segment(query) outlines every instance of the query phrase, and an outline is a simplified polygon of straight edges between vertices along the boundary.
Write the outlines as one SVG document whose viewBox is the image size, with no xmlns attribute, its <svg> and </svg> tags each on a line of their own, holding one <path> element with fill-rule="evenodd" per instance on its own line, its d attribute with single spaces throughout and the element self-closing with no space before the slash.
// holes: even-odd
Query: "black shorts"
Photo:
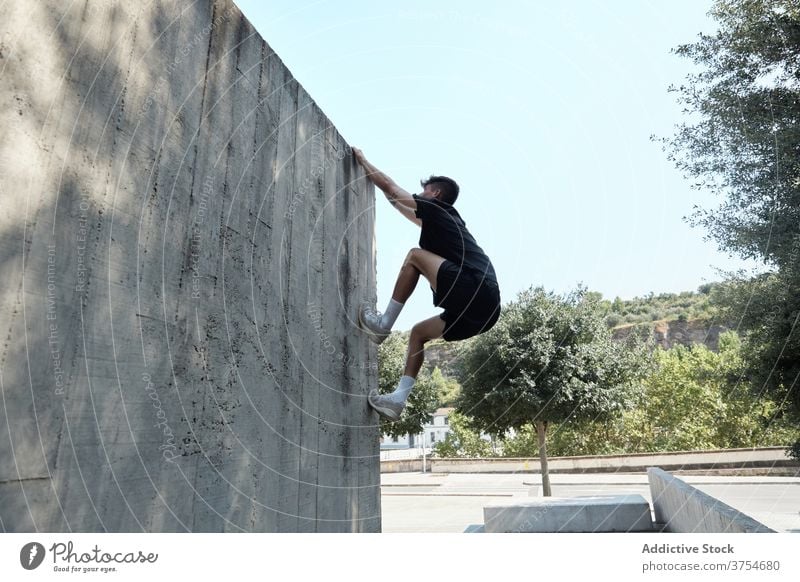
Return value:
<svg viewBox="0 0 800 582">
<path fill-rule="evenodd" d="M 445 322 L 443 337 L 446 341 L 459 341 L 483 333 L 493 327 L 500 315 L 500 296 L 498 286 L 492 281 L 484 279 L 482 275 L 461 267 L 446 258 L 438 270 L 436 288 L 433 294 L 434 306 L 446 309 L 440 316 Z"/>
</svg>

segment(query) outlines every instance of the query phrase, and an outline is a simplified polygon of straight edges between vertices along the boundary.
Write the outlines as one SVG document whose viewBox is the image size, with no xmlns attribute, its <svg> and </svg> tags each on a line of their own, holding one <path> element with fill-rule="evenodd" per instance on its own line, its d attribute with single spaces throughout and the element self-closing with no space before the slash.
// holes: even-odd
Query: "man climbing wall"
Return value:
<svg viewBox="0 0 800 582">
<path fill-rule="evenodd" d="M 416 323 L 411 331 L 404 373 L 393 393 L 381 396 L 375 389 L 369 393 L 368 402 L 378 413 L 392 421 L 399 419 L 423 362 L 425 342 L 442 337 L 446 341 L 463 340 L 487 331 L 496 323 L 501 310 L 499 287 L 492 263 L 466 228 L 465 223 L 454 206 L 459 193 L 459 186 L 454 180 L 445 176 L 432 176 L 421 182 L 423 193 L 411 195 L 368 161 L 359 149 L 353 148 L 355 158 L 365 169 L 368 176 L 384 193 L 391 204 L 402 214 L 421 229 L 419 247 L 410 250 L 400 270 L 389 305 L 382 314 L 365 305 L 359 312 L 359 325 L 377 345 L 386 338 L 404 305 L 414 290 L 421 273 L 429 282 L 433 293 L 433 305 L 444 309 L 444 313 Z"/>
</svg>

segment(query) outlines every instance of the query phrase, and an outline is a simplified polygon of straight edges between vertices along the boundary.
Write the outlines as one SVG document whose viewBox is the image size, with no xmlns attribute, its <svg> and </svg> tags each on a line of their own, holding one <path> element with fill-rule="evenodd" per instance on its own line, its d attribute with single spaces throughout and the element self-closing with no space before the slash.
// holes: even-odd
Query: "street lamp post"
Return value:
<svg viewBox="0 0 800 582">
<path fill-rule="evenodd" d="M 426 434 L 425 429 L 423 426 L 422 439 L 422 470 L 423 474 L 426 473 Z"/>
</svg>

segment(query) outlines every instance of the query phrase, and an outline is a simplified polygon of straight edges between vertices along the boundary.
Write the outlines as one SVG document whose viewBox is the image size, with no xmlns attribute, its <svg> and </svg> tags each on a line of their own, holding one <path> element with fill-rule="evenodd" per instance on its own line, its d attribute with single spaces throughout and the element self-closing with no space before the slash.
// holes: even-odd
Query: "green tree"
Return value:
<svg viewBox="0 0 800 582">
<path fill-rule="evenodd" d="M 470 427 L 468 419 L 454 410 L 448 416 L 448 422 L 450 429 L 444 440 L 435 444 L 433 451 L 435 456 L 445 458 L 463 457 L 476 458 L 481 458 L 493 456 L 491 443 L 481 438 L 480 433 Z"/>
<path fill-rule="evenodd" d="M 714 35 L 700 35 L 699 41 L 676 48 L 676 53 L 692 60 L 701 71 L 688 77 L 686 83 L 673 89 L 691 120 L 678 126 L 674 137 L 664 140 L 670 157 L 698 188 L 712 192 L 722 200 L 717 208 L 698 208 L 690 219 L 693 224 L 704 227 L 721 248 L 729 253 L 762 261 L 769 271 L 748 282 L 744 275 L 736 275 L 732 286 L 724 294 L 729 312 L 745 331 L 745 374 L 749 382 L 778 401 L 787 398 L 796 417 L 800 417 L 800 232 L 800 91 L 797 62 L 800 57 L 800 6 L 796 0 L 716 0 L 710 13 L 720 27 Z"/>
<path fill-rule="evenodd" d="M 793 423 L 791 417 L 783 413 L 784 405 L 770 397 L 753 390 L 751 385 L 745 379 L 746 364 L 744 347 L 737 333 L 730 331 L 720 335 L 718 353 L 715 354 L 715 366 L 711 374 L 716 380 L 720 393 L 719 397 L 723 404 L 723 413 L 715 424 L 716 431 L 715 440 L 718 448 L 732 448 L 789 445 L 800 436 L 800 428 Z"/>
<path fill-rule="evenodd" d="M 533 423 L 529 423 L 507 434 L 503 435 L 501 443 L 503 457 L 518 458 L 523 458 L 532 457 L 538 453 L 539 448 L 537 431 Z"/>
<path fill-rule="evenodd" d="M 714 448 L 715 422 L 722 414 L 723 408 L 718 391 L 708 377 L 710 371 L 714 369 L 713 354 L 703 346 L 695 345 L 689 347 L 678 345 L 669 350 L 656 350 L 658 371 L 647 379 L 645 392 L 637 408 L 637 414 L 629 416 L 628 425 L 640 440 L 639 448 L 649 452 L 676 450 L 697 450 Z"/>
<path fill-rule="evenodd" d="M 424 425 L 431 422 L 433 414 L 437 406 L 438 394 L 438 385 L 431 381 L 431 375 L 423 371 L 419 375 L 413 389 L 408 398 L 406 406 L 400 419 L 394 423 L 381 418 L 381 429 L 382 433 L 392 437 L 398 437 L 409 434 L 413 435 L 421 433 Z M 403 374 L 408 343 L 407 334 L 393 331 L 379 347 L 378 354 L 378 378 L 379 392 L 385 394 L 394 391 L 400 378 Z"/>
<path fill-rule="evenodd" d="M 598 420 L 588 419 L 573 423 L 564 423 L 554 426 L 551 441 L 553 454 L 560 456 L 600 455 L 619 454 L 627 452 L 625 421 L 636 409 L 625 411 L 621 415 Z"/>
<path fill-rule="evenodd" d="M 777 403 L 769 399 L 752 393 L 747 384 L 742 382 L 741 372 L 744 366 L 740 339 L 733 331 L 720 335 L 719 350 L 716 354 L 703 345 L 679 346 L 657 352 L 657 369 L 645 382 L 646 389 L 638 406 L 626 417 L 624 430 L 638 441 L 634 448 L 640 451 L 658 451 L 750 447 L 788 444 L 797 431 L 780 416 Z"/>
<path fill-rule="evenodd" d="M 461 387 L 457 379 L 444 375 L 438 367 L 435 367 L 430 374 L 430 381 L 436 394 L 438 407 L 454 407 L 461 390 Z"/>
<path fill-rule="evenodd" d="M 741 343 L 736 333 L 729 331 L 720 335 L 718 353 L 703 345 L 677 346 L 669 350 L 658 349 L 654 354 L 656 366 L 643 383 L 644 391 L 637 395 L 635 406 L 618 416 L 602 419 L 589 419 L 552 425 L 548 450 L 554 455 L 565 456 L 749 447 L 786 445 L 800 436 L 799 429 L 780 414 L 780 406 L 775 401 L 753 393 L 742 379 L 743 360 Z M 502 444 L 504 456 L 530 456 L 536 453 L 535 430 L 529 424 L 513 436 L 505 438 Z"/>
<path fill-rule="evenodd" d="M 633 333 L 625 342 L 613 342 L 597 304 L 598 298 L 581 287 L 564 297 L 545 292 L 542 288 L 531 288 L 519 294 L 518 299 L 504 307 L 500 320 L 491 330 L 475 338 L 462 357 L 462 392 L 458 402 L 459 411 L 470 418 L 470 425 L 477 430 L 501 436 L 509 429 L 521 430 L 530 423 L 536 428 L 541 463 L 544 495 L 551 495 L 547 465 L 546 432 L 550 422 L 565 423 L 587 418 L 596 419 L 620 413 L 629 406 L 638 379 L 643 373 L 647 357 L 643 342 Z"/>
</svg>

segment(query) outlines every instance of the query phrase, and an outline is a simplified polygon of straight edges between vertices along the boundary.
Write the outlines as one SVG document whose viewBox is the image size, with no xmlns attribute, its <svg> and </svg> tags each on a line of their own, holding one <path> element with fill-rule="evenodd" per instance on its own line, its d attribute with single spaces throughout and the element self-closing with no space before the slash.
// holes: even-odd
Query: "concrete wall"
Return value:
<svg viewBox="0 0 800 582">
<path fill-rule="evenodd" d="M 642 453 L 623 455 L 610 455 L 563 457 L 554 457 L 547 459 L 550 473 L 581 473 L 626 471 L 631 472 L 645 472 L 649 467 L 658 466 L 666 470 L 678 471 L 682 470 L 737 471 L 760 468 L 774 472 L 779 468 L 785 469 L 784 474 L 795 475 L 800 467 L 797 461 L 788 457 L 785 446 L 741 449 L 728 449 L 708 451 L 687 451 L 656 453 Z M 505 473 L 509 472 L 530 473 L 541 473 L 539 458 L 495 458 L 479 459 L 457 458 L 431 459 L 431 471 L 445 473 Z"/>
<path fill-rule="evenodd" d="M 768 533 L 774 531 L 754 519 L 679 479 L 659 468 L 649 468 L 648 478 L 655 517 L 657 523 L 663 531 L 690 533 Z"/>
<path fill-rule="evenodd" d="M 402 459 L 398 460 L 389 460 L 381 461 L 380 466 L 381 473 L 419 472 L 422 472 L 423 468 L 423 463 L 421 459 Z M 426 472 L 432 472 L 430 459 L 428 459 L 425 466 Z"/>
<path fill-rule="evenodd" d="M 374 191 L 356 166 L 343 138 L 231 1 L 42 1 L 0 3 L 0 387 L 0 531 L 379 531 L 379 423 L 365 402 L 369 388 L 377 384 L 376 349 L 354 327 L 358 305 L 375 299 Z"/>
</svg>

